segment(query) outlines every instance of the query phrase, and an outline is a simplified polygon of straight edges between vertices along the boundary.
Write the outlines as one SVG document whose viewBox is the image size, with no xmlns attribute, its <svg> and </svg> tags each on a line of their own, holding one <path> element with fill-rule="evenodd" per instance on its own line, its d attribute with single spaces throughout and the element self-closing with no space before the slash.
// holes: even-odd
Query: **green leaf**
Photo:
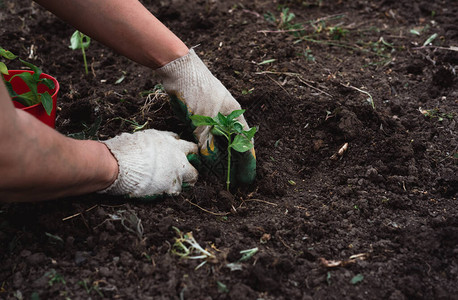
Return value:
<svg viewBox="0 0 458 300">
<path fill-rule="evenodd" d="M 218 291 L 222 293 L 228 293 L 229 291 L 229 290 L 226 285 L 219 281 L 217 281 Z"/>
<path fill-rule="evenodd" d="M 70 48 L 73 50 L 82 49 L 82 48 L 86 49 L 89 47 L 90 43 L 90 38 L 79 31 L 77 29 L 72 35 L 70 39 L 70 44 L 69 48 Z"/>
<path fill-rule="evenodd" d="M 424 43 L 423 46 L 425 46 L 429 44 L 437 38 L 438 34 L 436 33 L 432 34 Z"/>
<path fill-rule="evenodd" d="M 15 94 L 17 95 L 12 99 L 22 104 L 27 107 L 30 106 L 37 104 L 39 102 L 33 93 L 29 91 L 29 92 L 24 93 L 19 95 Z"/>
<path fill-rule="evenodd" d="M 271 63 L 276 61 L 276 59 L 267 59 L 269 60 L 265 60 L 257 64 L 260 65 Z"/>
<path fill-rule="evenodd" d="M 231 143 L 231 148 L 239 152 L 245 152 L 249 150 L 254 147 L 254 146 L 249 139 L 242 135 L 236 135 L 232 144 Z"/>
<path fill-rule="evenodd" d="M 358 274 L 352 278 L 350 282 L 353 284 L 356 284 L 360 282 L 364 279 L 364 276 L 362 274 Z"/>
<path fill-rule="evenodd" d="M 19 59 L 24 65 L 28 67 L 34 72 L 33 76 L 34 76 L 35 81 L 38 81 L 40 76 L 42 72 L 42 70 L 38 67 L 32 64 L 21 59 Z"/>
<path fill-rule="evenodd" d="M 77 29 L 72 35 L 70 39 L 70 44 L 69 49 L 70 47 L 73 51 L 74 50 L 80 49 L 80 39 L 79 32 Z"/>
<path fill-rule="evenodd" d="M 7 75 L 9 75 L 8 69 L 6 65 L 2 62 L 0 62 L 0 73 Z"/>
<path fill-rule="evenodd" d="M 7 88 L 9 94 L 12 98 L 17 96 L 18 94 L 14 91 L 11 83 L 9 82 L 4 82 Z"/>
<path fill-rule="evenodd" d="M 219 112 L 215 118 L 214 118 L 219 124 L 223 126 L 227 126 L 229 125 L 229 121 L 227 117 L 220 113 Z"/>
<path fill-rule="evenodd" d="M 239 110 L 235 110 L 230 113 L 227 117 L 227 118 L 229 121 L 235 119 L 243 114 L 246 111 L 243 109 Z"/>
<path fill-rule="evenodd" d="M 11 52 L 0 47 L 0 56 L 1 56 L 7 59 L 11 60 L 16 58 L 17 56 L 15 55 Z"/>
<path fill-rule="evenodd" d="M 251 258 L 253 256 L 258 252 L 258 248 L 256 247 L 254 248 L 245 250 L 241 250 L 240 253 L 242 256 L 238 261 L 238 262 L 242 262 L 247 260 Z"/>
<path fill-rule="evenodd" d="M 48 115 L 49 116 L 50 116 L 53 108 L 53 101 L 51 95 L 47 92 L 43 92 L 45 93 L 41 94 L 41 102 L 45 110 Z"/>
<path fill-rule="evenodd" d="M 125 75 L 123 74 L 122 73 L 121 77 L 116 80 L 114 84 L 116 85 L 121 83 L 125 78 Z"/>
<path fill-rule="evenodd" d="M 250 128 L 248 131 L 245 131 L 243 132 L 247 138 L 247 139 L 251 140 L 254 136 L 257 131 L 257 128 L 255 127 Z"/>
<path fill-rule="evenodd" d="M 55 87 L 54 81 L 48 78 L 43 78 L 42 80 L 41 78 L 41 83 L 45 84 L 49 89 L 54 89 Z"/>
<path fill-rule="evenodd" d="M 18 77 L 22 79 L 26 84 L 27 85 L 34 96 L 35 99 L 38 99 L 37 84 L 37 83 L 32 74 L 27 72 L 25 72 L 13 76 L 12 78 L 11 76 L 10 82 L 14 77 Z"/>
<path fill-rule="evenodd" d="M 91 40 L 89 36 L 82 34 L 82 47 L 83 45 L 84 49 L 87 49 L 89 47 L 90 43 Z"/>
<path fill-rule="evenodd" d="M 234 131 L 237 133 L 242 134 L 243 132 L 243 125 L 239 122 L 234 122 L 233 127 Z"/>
<path fill-rule="evenodd" d="M 217 125 L 218 123 L 212 118 L 207 116 L 197 115 L 191 115 L 190 118 L 195 126 L 207 126 Z"/>
</svg>

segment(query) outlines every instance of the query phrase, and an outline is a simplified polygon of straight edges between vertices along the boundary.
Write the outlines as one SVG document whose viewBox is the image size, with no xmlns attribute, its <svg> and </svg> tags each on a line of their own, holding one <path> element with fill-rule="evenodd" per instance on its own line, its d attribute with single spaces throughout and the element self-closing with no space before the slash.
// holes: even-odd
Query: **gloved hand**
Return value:
<svg viewBox="0 0 458 300">
<path fill-rule="evenodd" d="M 196 153 L 198 149 L 196 144 L 179 139 L 177 134 L 172 132 L 150 129 L 131 134 L 125 133 L 102 142 L 107 146 L 118 162 L 119 168 L 119 173 L 117 178 L 112 185 L 99 193 L 107 193 L 115 195 L 126 195 L 132 197 L 143 197 L 164 194 L 177 195 L 182 189 L 182 184 L 185 183 L 192 185 L 197 181 L 198 173 L 196 169 L 188 162 L 187 155 L 191 153 Z"/>
<path fill-rule="evenodd" d="M 224 142 L 219 141 L 212 135 L 208 126 L 201 126 L 197 128 L 193 126 L 189 116 L 194 114 L 214 117 L 220 112 L 226 116 L 234 110 L 241 109 L 240 105 L 223 85 L 209 70 L 192 48 L 188 54 L 156 70 L 156 72 L 171 100 L 171 105 L 175 112 L 193 131 L 198 143 L 203 163 L 210 171 L 221 175 L 225 174 L 226 162 L 226 155 Z M 236 183 L 249 184 L 254 181 L 256 174 L 256 160 L 254 148 L 252 150 L 242 153 L 234 152 L 231 174 L 236 175 L 231 181 Z M 245 131 L 249 129 L 248 124 L 242 115 L 237 120 L 243 125 Z"/>
</svg>

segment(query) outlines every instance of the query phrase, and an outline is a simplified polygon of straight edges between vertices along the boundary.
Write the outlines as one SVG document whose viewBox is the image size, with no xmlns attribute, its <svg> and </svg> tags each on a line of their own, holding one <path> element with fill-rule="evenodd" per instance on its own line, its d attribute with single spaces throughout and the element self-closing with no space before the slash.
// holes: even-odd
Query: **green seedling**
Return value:
<svg viewBox="0 0 458 300">
<path fill-rule="evenodd" d="M 243 153 L 253 148 L 254 146 L 252 140 L 257 130 L 255 126 L 245 131 L 242 124 L 235 119 L 241 115 L 246 111 L 242 109 L 243 110 L 235 110 L 226 116 L 220 113 L 215 117 L 211 117 L 199 115 L 195 115 L 190 117 L 195 126 L 212 126 L 211 132 L 215 135 L 220 136 L 224 136 L 227 140 L 228 144 L 227 145 L 227 172 L 226 187 L 228 191 L 230 187 L 231 157 L 231 149 Z"/>
<path fill-rule="evenodd" d="M 423 46 L 426 46 L 432 43 L 438 36 L 438 34 L 436 33 L 432 34 L 423 44 Z"/>
<path fill-rule="evenodd" d="M 88 68 L 87 63 L 86 54 L 85 50 L 89 47 L 91 38 L 78 31 L 77 29 L 72 35 L 70 39 L 70 44 L 69 48 L 73 50 L 81 49 L 82 53 L 85 71 L 85 74 L 88 74 Z"/>
<path fill-rule="evenodd" d="M 341 28 L 343 27 L 335 26 L 337 27 L 330 27 L 328 28 L 331 39 L 336 40 L 340 40 L 344 38 L 348 33 L 349 31 L 345 29 Z"/>
<path fill-rule="evenodd" d="M 238 271 L 243 269 L 242 264 L 242 262 L 246 261 L 253 257 L 259 250 L 258 247 L 257 247 L 249 249 L 243 250 L 242 250 L 238 253 L 242 254 L 241 258 L 238 261 L 231 263 L 226 264 L 226 268 L 227 267 L 232 271 Z"/>
<path fill-rule="evenodd" d="M 350 280 L 351 284 L 355 285 L 356 284 L 362 281 L 363 281 L 364 277 L 363 274 L 358 274 L 356 275 Z"/>
<path fill-rule="evenodd" d="M 447 119 L 451 120 L 454 118 L 454 114 L 452 113 L 444 113 L 440 112 L 438 108 L 426 110 L 419 107 L 419 110 L 424 116 L 432 119 L 437 118 L 438 121 L 441 122 L 445 119 Z"/>
<path fill-rule="evenodd" d="M 14 75 L 7 81 L 3 78 L 9 94 L 13 100 L 18 102 L 27 107 L 30 106 L 41 103 L 43 106 L 47 114 L 50 115 L 53 107 L 53 101 L 51 96 L 46 90 L 43 94 L 38 92 L 38 87 L 40 84 L 44 84 L 50 89 L 54 89 L 55 85 L 53 81 L 47 78 L 39 78 L 43 71 L 36 66 L 19 58 L 22 64 L 31 69 L 33 73 L 25 72 Z M 21 78 L 31 91 L 19 94 L 13 89 L 11 82 L 16 77 Z M 0 47 L 0 56 L 9 60 L 17 58 L 13 53 Z M 0 72 L 4 75 L 9 75 L 8 69 L 4 63 L 0 61 Z"/>
<path fill-rule="evenodd" d="M 311 49 L 307 48 L 308 49 L 305 49 L 301 55 L 303 55 L 305 57 L 306 61 L 309 61 L 314 62 L 316 60 L 313 54 Z"/>
<path fill-rule="evenodd" d="M 102 292 L 100 290 L 98 286 L 98 283 L 94 282 L 93 281 L 92 285 L 89 284 L 89 280 L 84 279 L 84 280 L 79 281 L 78 284 L 82 286 L 85 290 L 88 295 L 90 295 L 94 290 L 100 297 L 104 298 L 104 296 Z"/>
<path fill-rule="evenodd" d="M 289 13 L 289 8 L 285 7 L 286 8 L 283 8 L 280 14 L 280 19 L 279 28 L 288 29 L 296 29 L 293 27 L 295 27 L 293 23 L 292 25 L 292 21 L 295 17 L 295 14 L 290 12 Z"/>
<path fill-rule="evenodd" d="M 45 273 L 44 276 L 48 278 L 48 283 L 51 287 L 52 286 L 56 283 L 61 283 L 65 285 L 66 283 L 66 282 L 62 275 L 58 274 L 55 269 L 51 269 L 51 270 Z"/>
<path fill-rule="evenodd" d="M 178 228 L 174 227 L 172 228 L 177 232 L 178 236 L 175 240 L 171 250 L 172 254 L 176 255 L 184 259 L 194 259 L 198 260 L 203 259 L 201 260 L 205 260 L 195 268 L 196 270 L 203 266 L 208 261 L 212 259 L 216 259 L 215 255 L 205 249 L 196 241 L 191 232 L 186 233 L 182 233 Z"/>
</svg>

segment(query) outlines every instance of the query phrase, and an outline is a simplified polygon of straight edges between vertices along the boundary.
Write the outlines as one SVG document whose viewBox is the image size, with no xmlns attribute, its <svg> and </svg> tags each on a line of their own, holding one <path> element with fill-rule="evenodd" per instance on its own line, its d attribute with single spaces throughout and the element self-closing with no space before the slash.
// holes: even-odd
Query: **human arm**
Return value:
<svg viewBox="0 0 458 300">
<path fill-rule="evenodd" d="M 98 0 L 34 0 L 38 3 L 80 31 L 104 44 L 130 59 L 145 66 L 155 69 L 189 53 L 188 47 L 137 0 L 112 0 L 108 1 Z"/>
<path fill-rule="evenodd" d="M 4 84 L 0 81 L 0 201 L 19 201 L 24 202 L 35 201 L 89 193 L 107 188 L 117 178 L 118 170 L 118 165 L 116 160 L 105 145 L 99 142 L 74 140 L 63 135 L 37 120 L 36 118 L 24 111 L 15 109 Z"/>
<path fill-rule="evenodd" d="M 189 50 L 185 44 L 156 18 L 137 0 L 112 0 L 108 3 L 102 0 L 35 0 L 40 4 L 84 33 L 108 46 L 132 60 L 156 70 L 156 74 L 163 83 L 165 89 L 175 103 L 179 102 L 185 106 L 186 113 L 199 114 L 214 117 L 219 112 L 227 115 L 234 110 L 240 109 L 240 105 L 223 85 L 209 70 L 193 50 Z M 219 164 L 224 153 L 214 148 L 221 148 L 214 141 L 209 128 L 199 127 L 194 132 L 205 160 L 211 165 Z M 252 183 L 255 177 L 256 162 L 254 149 L 242 155 L 234 165 L 240 183 Z M 247 130 L 248 125 L 243 116 L 237 118 Z"/>
<path fill-rule="evenodd" d="M 150 129 L 132 134 L 126 133 L 102 142 L 87 140 L 77 140 L 66 137 L 36 119 L 31 115 L 14 107 L 3 83 L 0 83 L 0 202 L 30 202 L 84 194 L 98 191 L 98 192 L 137 197 L 180 193 L 183 183 L 195 184 L 198 174 L 187 158 L 187 154 L 197 153 L 197 145 L 180 139 L 174 133 Z"/>
</svg>

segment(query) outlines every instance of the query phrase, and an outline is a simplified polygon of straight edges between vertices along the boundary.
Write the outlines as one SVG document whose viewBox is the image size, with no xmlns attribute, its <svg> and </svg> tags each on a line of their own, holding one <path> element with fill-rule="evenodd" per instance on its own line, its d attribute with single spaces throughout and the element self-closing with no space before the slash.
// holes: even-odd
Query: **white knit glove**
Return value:
<svg viewBox="0 0 458 300">
<path fill-rule="evenodd" d="M 156 70 L 156 74 L 162 82 L 165 89 L 171 99 L 171 105 L 177 115 L 192 128 L 191 122 L 189 118 L 190 115 L 202 115 L 211 117 L 215 117 L 219 112 L 225 115 L 229 115 L 232 111 L 241 109 L 240 105 L 223 85 L 209 70 L 192 48 L 188 54 L 171 62 L 164 66 Z M 201 126 L 194 129 L 193 133 L 197 139 L 203 164 L 209 170 L 213 173 L 222 174 L 226 172 L 224 160 L 226 159 L 226 147 L 214 139 L 209 126 Z M 250 184 L 254 181 L 256 174 L 256 158 L 254 148 L 250 149 L 252 150 L 242 153 L 236 153 L 233 158 L 232 171 L 233 178 L 230 182 L 236 182 L 242 184 Z M 248 124 L 242 115 L 236 119 L 243 125 L 245 131 L 249 129 Z M 206 171 L 202 169 L 198 171 Z"/>
<path fill-rule="evenodd" d="M 189 53 L 156 70 L 156 73 L 162 81 L 163 86 L 169 95 L 177 97 L 182 103 L 186 105 L 188 112 L 193 115 L 201 115 L 213 117 L 220 112 L 226 116 L 233 111 L 241 109 L 240 105 L 231 94 L 217 78 L 216 79 L 192 48 Z M 213 137 L 210 133 L 208 126 L 197 127 L 194 133 L 198 140 L 199 147 L 211 144 Z M 237 120 L 243 125 L 245 130 L 250 129 L 242 115 Z"/>
<path fill-rule="evenodd" d="M 177 195 L 182 189 L 182 184 L 185 183 L 192 185 L 197 181 L 198 173 L 196 169 L 188 162 L 186 155 L 197 152 L 197 145 L 190 142 L 178 139 L 178 135 L 172 132 L 149 129 L 132 134 L 124 133 L 109 140 L 103 141 L 117 160 L 119 167 L 119 173 L 117 178 L 112 185 L 99 193 L 107 193 L 115 195 L 126 195 L 132 197 L 142 197 L 164 194 Z"/>
</svg>

